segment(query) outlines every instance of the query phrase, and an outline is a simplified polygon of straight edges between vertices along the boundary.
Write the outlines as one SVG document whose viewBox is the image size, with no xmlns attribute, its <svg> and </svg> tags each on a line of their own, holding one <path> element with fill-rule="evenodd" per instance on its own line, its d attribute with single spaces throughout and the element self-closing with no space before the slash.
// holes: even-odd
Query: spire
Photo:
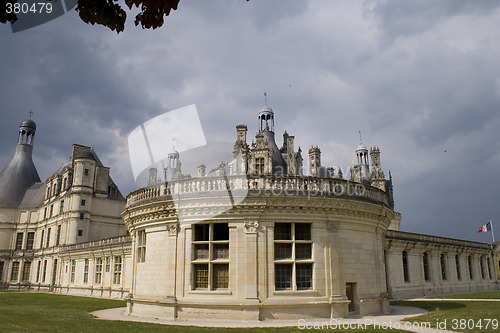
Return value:
<svg viewBox="0 0 500 333">
<path fill-rule="evenodd" d="M 36 129 L 36 123 L 30 119 L 25 119 L 20 125 L 19 130 L 18 141 L 15 154 L 10 163 L 0 172 L 0 207 L 10 208 L 14 208 L 18 206 L 22 199 L 26 190 L 36 182 L 40 182 L 40 178 L 32 159 L 32 154 Z"/>
</svg>

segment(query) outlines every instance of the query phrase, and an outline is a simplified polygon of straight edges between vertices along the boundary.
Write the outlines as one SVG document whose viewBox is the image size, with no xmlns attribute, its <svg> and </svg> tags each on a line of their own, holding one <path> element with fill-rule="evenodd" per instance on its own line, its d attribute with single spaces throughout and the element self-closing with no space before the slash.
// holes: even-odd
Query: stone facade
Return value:
<svg viewBox="0 0 500 333">
<path fill-rule="evenodd" d="M 250 320 L 345 317 L 353 313 L 364 315 L 388 312 L 388 299 L 404 298 L 499 289 L 499 242 L 492 245 L 400 231 L 401 215 L 394 210 L 392 178 L 386 179 L 382 170 L 380 149 L 375 147 L 368 149 L 361 144 L 356 150 L 357 162 L 350 170 L 350 178 L 344 180 L 342 170 L 321 165 L 321 151 L 318 146 L 308 149 L 310 175 L 304 175 L 302 150 L 294 148 L 294 137 L 285 132 L 281 149 L 275 142 L 273 110 L 266 106 L 258 112 L 259 130 L 252 144 L 247 144 L 247 126 L 238 124 L 233 152 L 234 160 L 207 172 L 205 164 L 199 165 L 196 177 L 182 173 L 181 153 L 169 153 L 165 170 L 149 169 L 149 185 L 129 194 L 125 200 L 110 177 L 110 170 L 104 166 L 91 148 L 74 144 L 70 161 L 41 184 L 31 159 L 36 125 L 30 119 L 21 124 L 16 156 L 0 175 L 0 284 L 6 288 L 42 289 L 62 293 L 127 299 L 128 314 L 180 319 L 204 318 Z M 9 196 L 13 174 L 16 182 L 15 201 Z M 20 160 L 24 168 L 16 172 L 14 167 Z"/>
</svg>

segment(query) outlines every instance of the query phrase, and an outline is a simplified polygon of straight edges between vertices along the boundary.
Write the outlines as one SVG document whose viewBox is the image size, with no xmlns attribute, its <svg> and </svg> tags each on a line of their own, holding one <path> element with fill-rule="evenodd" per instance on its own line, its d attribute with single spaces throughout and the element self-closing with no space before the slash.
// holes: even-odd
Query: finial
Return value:
<svg viewBox="0 0 500 333">
<path fill-rule="evenodd" d="M 265 106 L 267 106 L 267 94 L 268 93 L 264 92 L 265 100 Z"/>
<path fill-rule="evenodd" d="M 175 150 L 175 138 L 172 138 L 172 152 L 176 151 Z"/>
<path fill-rule="evenodd" d="M 359 130 L 360 141 L 360 145 L 362 145 L 362 140 L 361 131 Z"/>
<path fill-rule="evenodd" d="M 30 110 L 28 113 L 29 115 L 30 120 L 31 118 L 33 114 L 34 113 Z"/>
</svg>

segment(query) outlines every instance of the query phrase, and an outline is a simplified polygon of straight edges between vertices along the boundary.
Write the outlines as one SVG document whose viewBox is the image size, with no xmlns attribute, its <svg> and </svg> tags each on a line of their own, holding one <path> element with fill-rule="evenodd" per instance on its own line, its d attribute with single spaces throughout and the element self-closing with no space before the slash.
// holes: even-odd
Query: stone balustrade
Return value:
<svg viewBox="0 0 500 333">
<path fill-rule="evenodd" d="M 264 192 L 272 195 L 315 196 L 321 196 L 349 198 L 372 202 L 390 207 L 388 195 L 382 190 L 368 185 L 335 178 L 324 178 L 305 176 L 271 175 L 266 176 L 260 175 L 229 175 L 229 176 L 186 178 L 168 182 L 164 182 L 144 187 L 130 193 L 127 197 L 127 206 L 138 204 L 148 201 L 153 201 L 158 198 L 196 193 L 223 191 L 248 190 L 250 194 Z"/>
<path fill-rule="evenodd" d="M 73 250 L 83 250 L 102 247 L 107 246 L 113 245 L 126 244 L 131 242 L 130 236 L 118 236 L 120 237 L 109 238 L 96 241 L 82 243 L 76 244 L 66 245 L 61 247 L 61 252 Z"/>
</svg>

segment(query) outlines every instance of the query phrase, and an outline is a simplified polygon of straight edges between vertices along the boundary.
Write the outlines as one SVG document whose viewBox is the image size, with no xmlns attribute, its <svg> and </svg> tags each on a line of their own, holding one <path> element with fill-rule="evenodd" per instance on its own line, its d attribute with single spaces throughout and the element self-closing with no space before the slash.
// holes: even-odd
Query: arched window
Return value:
<svg viewBox="0 0 500 333">
<path fill-rule="evenodd" d="M 407 251 L 403 251 L 402 253 L 403 271 L 404 278 L 404 282 L 410 282 L 409 270 L 408 261 L 408 255 Z"/>
</svg>

